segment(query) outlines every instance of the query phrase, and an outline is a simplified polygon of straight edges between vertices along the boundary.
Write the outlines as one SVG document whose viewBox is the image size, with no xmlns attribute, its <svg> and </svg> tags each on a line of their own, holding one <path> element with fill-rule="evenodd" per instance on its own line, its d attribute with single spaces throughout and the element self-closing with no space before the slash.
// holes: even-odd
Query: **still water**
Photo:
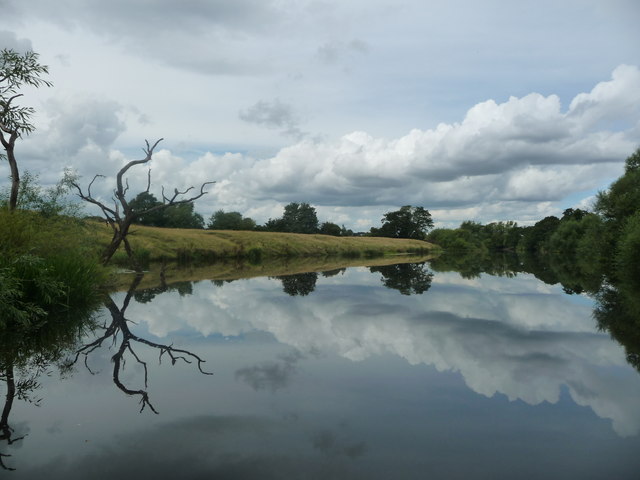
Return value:
<svg viewBox="0 0 640 480">
<path fill-rule="evenodd" d="M 13 431 L 0 442 L 3 464 L 15 471 L 0 470 L 1 479 L 205 478 L 236 479 L 438 479 L 497 478 L 640 479 L 640 375 L 626 362 L 624 349 L 595 326 L 590 297 L 565 294 L 559 285 L 546 285 L 527 273 L 510 278 L 487 275 L 466 279 L 453 272 L 433 273 L 428 264 L 367 268 L 361 267 L 292 276 L 181 283 L 162 289 L 114 294 L 98 320 L 109 328 L 88 334 L 68 358 L 76 364 L 62 377 L 54 366 L 38 378 L 29 401 L 15 400 L 8 423 Z"/>
</svg>

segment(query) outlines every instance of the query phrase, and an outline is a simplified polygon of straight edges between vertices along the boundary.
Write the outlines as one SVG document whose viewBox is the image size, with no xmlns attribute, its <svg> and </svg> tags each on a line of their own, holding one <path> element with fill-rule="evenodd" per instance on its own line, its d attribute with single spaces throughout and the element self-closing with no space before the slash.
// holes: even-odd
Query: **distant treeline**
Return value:
<svg viewBox="0 0 640 480">
<path fill-rule="evenodd" d="M 430 213 L 422 207 L 403 206 L 399 210 L 385 213 L 380 228 L 371 228 L 368 233 L 361 232 L 355 233 L 351 230 L 330 221 L 319 222 L 315 208 L 307 203 L 291 202 L 285 206 L 282 217 L 270 219 L 263 225 L 258 225 L 252 218 L 243 216 L 240 212 L 219 210 L 212 214 L 205 226 L 204 218 L 194 211 L 193 203 L 176 205 L 137 217 L 134 223 L 142 225 L 169 228 L 205 228 L 215 230 L 257 231 L 347 236 L 364 235 L 397 238 L 425 239 L 428 230 L 433 224 Z M 128 203 L 133 211 L 144 211 L 162 203 L 152 194 L 143 191 Z"/>
<path fill-rule="evenodd" d="M 640 282 L 640 147 L 625 161 L 625 173 L 612 184 L 608 190 L 598 193 L 592 212 L 570 208 L 565 210 L 561 218 L 549 216 L 528 227 L 520 227 L 514 222 L 500 222 L 484 225 L 471 221 L 465 221 L 456 229 L 435 229 L 426 236 L 427 240 L 440 246 L 447 252 L 474 252 L 477 257 L 489 252 L 512 251 L 527 255 L 561 256 L 565 265 L 568 259 L 576 267 L 590 274 L 601 273 L 609 278 L 626 282 Z"/>
</svg>

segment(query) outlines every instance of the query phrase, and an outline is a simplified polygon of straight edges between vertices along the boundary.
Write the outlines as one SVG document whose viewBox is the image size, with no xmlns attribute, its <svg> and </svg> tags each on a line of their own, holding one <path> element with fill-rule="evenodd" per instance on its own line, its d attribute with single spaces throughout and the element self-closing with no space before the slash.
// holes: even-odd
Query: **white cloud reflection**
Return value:
<svg viewBox="0 0 640 480">
<path fill-rule="evenodd" d="M 510 279 L 484 276 L 480 279 L 462 281 L 455 274 L 438 274 L 431 290 L 424 294 L 408 297 L 381 287 L 378 274 L 372 275 L 365 269 L 350 269 L 342 276 L 319 279 L 316 291 L 305 297 L 289 297 L 282 292 L 280 282 L 266 278 L 236 281 L 217 288 L 209 282 L 195 283 L 192 296 L 180 297 L 174 293 L 161 295 L 148 305 L 130 305 L 129 317 L 145 323 L 152 334 L 162 337 L 191 328 L 204 335 L 238 336 L 251 331 L 269 332 L 280 342 L 303 352 L 332 353 L 354 361 L 390 353 L 403 358 L 412 365 L 432 365 L 440 371 L 458 371 L 472 390 L 489 398 L 499 392 L 512 400 L 521 400 L 532 405 L 558 402 L 562 389 L 566 387 L 575 402 L 590 407 L 598 416 L 612 420 L 614 430 L 623 437 L 640 432 L 640 405 L 630 400 L 640 397 L 640 383 L 636 377 L 610 375 L 612 368 L 628 368 L 622 349 L 605 335 L 596 332 L 589 305 L 571 302 L 558 288 L 543 286 L 529 274 Z"/>
</svg>

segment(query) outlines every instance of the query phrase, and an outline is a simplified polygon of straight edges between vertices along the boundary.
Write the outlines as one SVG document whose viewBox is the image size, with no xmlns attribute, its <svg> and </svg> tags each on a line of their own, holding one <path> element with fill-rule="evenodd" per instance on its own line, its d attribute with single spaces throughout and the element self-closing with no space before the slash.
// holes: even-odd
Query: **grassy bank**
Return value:
<svg viewBox="0 0 640 480">
<path fill-rule="evenodd" d="M 226 259 L 245 259 L 258 261 L 272 258 L 321 257 L 335 256 L 349 258 L 375 257 L 383 255 L 407 253 L 425 253 L 435 248 L 433 244 L 417 240 L 376 237 L 336 237 L 324 235 L 312 235 L 269 232 L 172 229 L 140 226 L 133 226 L 128 239 L 141 261 L 194 262 L 208 262 Z M 111 229 L 101 222 L 89 222 L 89 231 L 99 245 L 106 245 L 111 237 Z M 126 263 L 125 251 L 120 251 L 113 261 Z"/>
</svg>

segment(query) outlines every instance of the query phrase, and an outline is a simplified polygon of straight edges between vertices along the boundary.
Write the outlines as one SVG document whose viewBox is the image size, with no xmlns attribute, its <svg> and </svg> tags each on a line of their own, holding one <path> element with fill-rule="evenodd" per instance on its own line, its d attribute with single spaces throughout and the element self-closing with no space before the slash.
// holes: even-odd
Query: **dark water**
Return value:
<svg viewBox="0 0 640 480">
<path fill-rule="evenodd" d="M 433 273 L 426 264 L 371 268 L 360 267 L 316 274 L 220 282 L 202 281 L 128 295 L 124 292 L 112 295 L 113 303 L 100 313 L 100 322 L 112 327 L 99 348 L 86 348 L 62 380 L 55 366 L 49 366 L 29 395 L 39 406 L 16 398 L 9 416 L 10 431 L 0 443 L 3 463 L 16 471 L 0 470 L 0 478 L 26 479 L 125 478 L 334 479 L 495 478 L 640 479 L 640 375 L 626 361 L 624 348 L 598 329 L 592 315 L 594 303 L 588 296 L 565 294 L 560 285 L 546 285 L 527 273 L 511 278 L 486 275 L 466 280 L 456 273 Z M 82 341 L 88 346 L 105 333 L 98 329 Z M 130 322 L 125 337 L 118 328 L 122 313 Z M 170 354 L 188 359 L 172 364 Z M 196 357 L 206 361 L 200 372 Z M 147 388 L 142 362 L 147 366 Z"/>
</svg>

